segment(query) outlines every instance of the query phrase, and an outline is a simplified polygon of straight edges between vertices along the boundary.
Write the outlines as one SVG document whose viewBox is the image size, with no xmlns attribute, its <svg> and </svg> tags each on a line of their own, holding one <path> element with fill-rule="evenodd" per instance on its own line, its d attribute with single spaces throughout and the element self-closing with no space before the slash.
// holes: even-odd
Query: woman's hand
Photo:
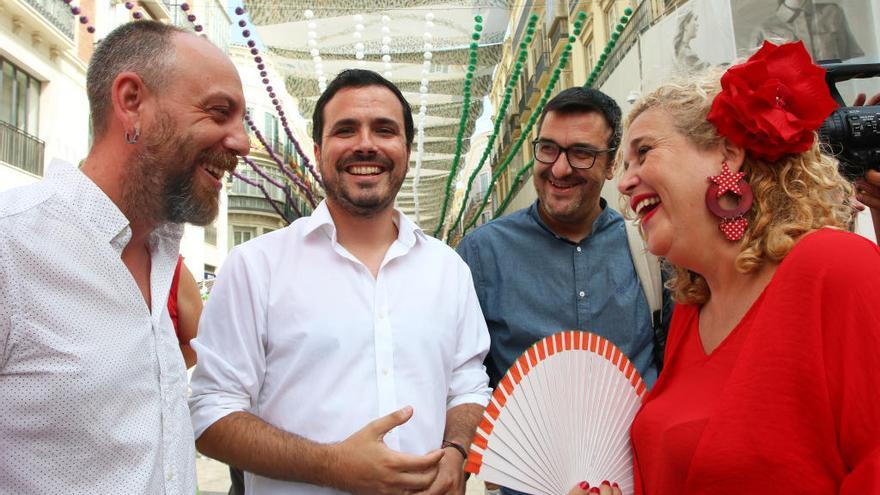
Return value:
<svg viewBox="0 0 880 495">
<path fill-rule="evenodd" d="M 621 491 L 617 483 L 609 483 L 608 481 L 604 481 L 599 485 L 595 487 L 591 487 L 586 481 L 582 481 L 571 490 L 567 495 L 586 495 L 588 494 L 593 495 L 597 494 L 602 495 L 622 495 Z"/>
</svg>

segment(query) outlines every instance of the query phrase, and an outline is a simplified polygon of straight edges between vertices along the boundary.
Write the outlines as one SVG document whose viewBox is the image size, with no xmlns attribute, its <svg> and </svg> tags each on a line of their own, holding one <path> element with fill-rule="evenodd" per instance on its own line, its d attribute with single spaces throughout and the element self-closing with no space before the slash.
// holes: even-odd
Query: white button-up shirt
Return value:
<svg viewBox="0 0 880 495">
<path fill-rule="evenodd" d="M 280 428 L 320 443 L 339 442 L 375 419 L 408 405 L 414 406 L 413 418 L 384 437 L 390 449 L 421 455 L 441 446 L 447 409 L 464 403 L 486 404 L 490 391 L 483 363 L 490 341 L 468 268 L 453 250 L 422 232 L 400 212 L 394 211 L 400 235 L 388 250 L 375 279 L 369 269 L 337 242 L 336 230 L 325 203 L 320 204 L 311 217 L 299 219 L 290 226 L 247 242 L 229 253 L 202 315 L 198 338 L 192 343 L 200 358 L 191 382 L 190 408 L 197 438 L 210 424 L 235 411 L 247 411 Z M 245 473 L 248 495 L 338 493 L 331 489 L 264 478 Z"/>
<path fill-rule="evenodd" d="M 150 236 L 152 312 L 148 309 L 138 286 L 120 257 L 132 234 L 125 216 L 92 181 L 70 164 L 54 161 L 44 181 L 0 194 L 0 494 L 195 494 L 195 453 L 187 406 L 185 369 L 166 306 L 182 229 L 174 224 L 161 227 Z"/>
</svg>

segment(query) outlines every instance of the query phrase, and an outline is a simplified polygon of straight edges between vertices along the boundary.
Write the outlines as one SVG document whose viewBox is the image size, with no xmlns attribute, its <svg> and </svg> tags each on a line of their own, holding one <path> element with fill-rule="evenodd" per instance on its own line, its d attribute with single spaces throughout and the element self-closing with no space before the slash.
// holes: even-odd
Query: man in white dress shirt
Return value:
<svg viewBox="0 0 880 495">
<path fill-rule="evenodd" d="M 222 177 L 250 147 L 241 121 L 245 106 L 240 81 L 231 60 L 206 40 L 177 28 L 148 20 L 120 26 L 97 45 L 86 77 L 95 141 L 81 168 L 59 161 L 52 162 L 44 181 L 0 194 L 0 492 L 7 494 L 140 494 L 191 495 L 196 491 L 194 439 L 185 396 L 187 384 L 183 361 L 166 307 L 184 222 L 208 223 L 216 216 Z"/>
<path fill-rule="evenodd" d="M 490 343 L 468 268 L 449 247 L 424 233 L 392 205 L 407 171 L 414 131 L 410 107 L 397 88 L 375 72 L 361 70 L 343 71 L 319 98 L 313 116 L 313 139 L 327 197 L 311 216 L 237 247 L 229 254 L 208 301 L 194 346 L 200 361 L 192 380 L 191 412 L 199 451 L 244 470 L 247 495 L 358 493 L 464 493 L 463 458 L 489 396 L 488 379 L 482 363 Z"/>
</svg>

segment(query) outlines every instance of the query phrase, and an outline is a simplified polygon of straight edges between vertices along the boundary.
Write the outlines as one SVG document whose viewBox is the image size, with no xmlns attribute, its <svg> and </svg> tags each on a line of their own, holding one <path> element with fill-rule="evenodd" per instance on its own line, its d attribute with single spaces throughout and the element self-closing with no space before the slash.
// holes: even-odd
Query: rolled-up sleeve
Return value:
<svg viewBox="0 0 880 495">
<path fill-rule="evenodd" d="M 463 261 L 457 260 L 459 275 L 459 286 L 457 292 L 457 301 L 459 312 L 457 349 L 454 359 L 455 366 L 452 373 L 447 400 L 447 410 L 462 404 L 473 403 L 485 406 L 488 402 L 491 391 L 488 385 L 488 378 L 483 361 L 489 350 L 490 340 L 486 324 L 477 298 L 469 269 Z"/>
<path fill-rule="evenodd" d="M 265 278 L 269 275 L 261 268 L 259 257 L 247 257 L 240 249 L 232 251 L 225 261 L 222 270 L 215 283 L 200 320 L 198 336 L 191 343 L 198 356 L 198 363 L 192 376 L 189 404 L 195 437 L 199 437 L 210 425 L 229 414 L 240 411 L 250 411 L 256 403 L 266 369 L 266 346 L 265 312 L 267 284 Z"/>
</svg>

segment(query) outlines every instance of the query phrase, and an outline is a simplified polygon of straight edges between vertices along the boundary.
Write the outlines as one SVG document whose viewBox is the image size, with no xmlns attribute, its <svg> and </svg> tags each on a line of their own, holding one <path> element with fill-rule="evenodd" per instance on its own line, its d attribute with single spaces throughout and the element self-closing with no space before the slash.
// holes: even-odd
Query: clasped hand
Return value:
<svg viewBox="0 0 880 495">
<path fill-rule="evenodd" d="M 420 456 L 402 453 L 390 449 L 383 441 L 386 434 L 394 428 L 405 423 L 412 417 L 413 411 L 409 406 L 395 412 L 372 421 L 342 442 L 333 446 L 334 453 L 333 458 L 336 464 L 334 471 L 339 474 L 339 479 L 333 482 L 336 488 L 355 494 L 396 494 L 407 493 L 431 495 L 445 493 L 463 493 L 462 455 L 439 449 Z"/>
</svg>

